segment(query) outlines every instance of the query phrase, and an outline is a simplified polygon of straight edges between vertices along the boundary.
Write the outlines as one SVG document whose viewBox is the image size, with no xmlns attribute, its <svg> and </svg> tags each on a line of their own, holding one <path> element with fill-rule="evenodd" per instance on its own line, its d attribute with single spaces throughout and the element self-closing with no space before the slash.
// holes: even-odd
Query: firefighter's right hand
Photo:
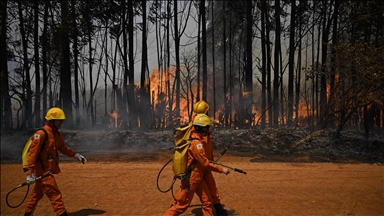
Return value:
<svg viewBox="0 0 384 216">
<path fill-rule="evenodd" d="M 32 184 L 36 181 L 36 177 L 33 173 L 28 175 L 27 174 L 26 182 L 28 185 Z"/>
<path fill-rule="evenodd" d="M 231 172 L 230 171 L 228 168 L 223 168 L 223 173 L 227 175 Z"/>
</svg>

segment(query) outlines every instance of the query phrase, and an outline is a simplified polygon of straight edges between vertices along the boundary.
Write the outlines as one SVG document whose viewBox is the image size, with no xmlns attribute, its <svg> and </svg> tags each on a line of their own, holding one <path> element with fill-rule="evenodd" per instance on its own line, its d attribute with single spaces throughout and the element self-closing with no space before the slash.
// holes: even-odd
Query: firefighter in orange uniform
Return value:
<svg viewBox="0 0 384 216">
<path fill-rule="evenodd" d="M 227 212 L 222 206 L 218 190 L 216 184 L 215 180 L 211 171 L 206 171 L 208 172 L 205 177 L 205 181 L 212 197 L 213 207 L 214 205 L 215 211 L 217 216 L 227 216 Z M 192 121 L 196 115 L 199 114 L 204 114 L 208 115 L 209 106 L 204 100 L 200 100 L 194 104 L 193 110 L 193 114 Z M 204 136 L 205 142 L 206 142 L 205 153 L 208 159 L 212 161 L 214 160 L 213 154 L 212 141 L 212 134 L 210 133 L 206 136 Z"/>
<path fill-rule="evenodd" d="M 229 170 L 227 168 L 218 166 L 210 162 L 206 155 L 205 146 L 207 145 L 205 136 L 209 135 L 209 128 L 211 124 L 209 117 L 204 114 L 197 114 L 193 121 L 193 126 L 191 133 L 192 142 L 188 150 L 188 161 L 187 166 L 193 166 L 187 177 L 183 180 L 179 190 L 175 196 L 175 200 L 170 208 L 166 212 L 163 216 L 174 216 L 182 214 L 187 210 L 195 193 L 198 195 L 202 204 L 202 212 L 204 216 L 209 216 L 213 215 L 212 208 L 212 199 L 208 188 L 204 179 L 208 170 L 221 173 L 229 174 Z"/>
<path fill-rule="evenodd" d="M 33 136 L 33 140 L 30 149 L 30 153 L 28 159 L 28 165 L 26 168 L 27 179 L 26 180 L 29 185 L 35 183 L 34 187 L 27 201 L 25 211 L 25 216 L 32 215 L 37 205 L 38 201 L 42 198 L 44 194 L 48 197 L 56 214 L 62 216 L 68 216 L 62 200 L 62 195 L 58 187 L 54 176 L 61 173 L 59 166 L 59 151 L 63 154 L 69 157 L 74 157 L 85 164 L 88 161 L 83 156 L 68 147 L 64 144 L 64 140 L 59 129 L 66 118 L 65 114 L 62 109 L 54 107 L 54 108 L 49 109 L 45 117 L 47 121 L 45 122 L 44 129 L 47 131 L 48 137 L 46 144 L 39 157 L 40 148 L 45 139 L 45 133 L 39 129 Z M 36 176 L 40 176 L 50 172 L 55 173 L 42 179 L 36 180 Z"/>
</svg>

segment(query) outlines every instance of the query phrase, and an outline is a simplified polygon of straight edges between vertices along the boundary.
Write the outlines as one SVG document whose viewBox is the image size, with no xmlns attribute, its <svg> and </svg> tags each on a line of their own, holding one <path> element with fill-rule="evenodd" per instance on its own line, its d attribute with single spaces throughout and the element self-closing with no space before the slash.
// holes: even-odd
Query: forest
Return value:
<svg viewBox="0 0 384 216">
<path fill-rule="evenodd" d="M 384 0 L 247 0 L 232 1 L 196 0 L 187 1 L 167 0 L 1 0 L 1 101 L 1 130 L 37 128 L 43 124 L 46 111 L 52 107 L 61 107 L 65 112 L 67 119 L 63 127 L 73 129 L 115 128 L 132 129 L 154 129 L 171 128 L 190 121 L 193 104 L 203 99 L 211 106 L 208 113 L 217 128 L 260 128 L 299 127 L 313 131 L 334 130 L 337 137 L 345 127 L 363 130 L 367 137 L 372 131 L 384 131 Z"/>
</svg>

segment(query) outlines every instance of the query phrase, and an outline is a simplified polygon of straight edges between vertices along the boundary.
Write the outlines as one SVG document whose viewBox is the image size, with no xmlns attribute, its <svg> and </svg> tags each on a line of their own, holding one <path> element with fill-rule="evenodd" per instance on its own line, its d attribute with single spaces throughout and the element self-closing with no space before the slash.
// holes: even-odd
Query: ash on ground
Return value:
<svg viewBox="0 0 384 216">
<path fill-rule="evenodd" d="M 360 131 L 342 131 L 340 137 L 334 138 L 333 132 L 312 132 L 300 129 L 279 128 L 279 129 L 248 130 L 244 129 L 235 130 L 231 129 L 216 129 L 212 130 L 214 152 L 216 156 L 223 150 L 227 148 L 226 154 L 240 156 L 251 157 L 251 162 L 324 162 L 347 163 L 371 163 L 382 164 L 384 160 L 384 134 L 370 134 L 369 138 L 364 137 Z M 107 160 L 112 161 L 161 160 L 172 156 L 174 136 L 173 130 L 150 130 L 144 131 L 138 130 L 106 129 L 97 131 L 83 130 L 61 130 L 67 146 L 86 156 L 89 161 L 100 161 Z M 1 132 L 1 163 L 16 163 L 21 162 L 21 153 L 27 139 L 33 134 L 34 130 L 26 131 L 11 131 Z M 65 156 L 61 156 L 62 160 L 72 160 Z"/>
</svg>

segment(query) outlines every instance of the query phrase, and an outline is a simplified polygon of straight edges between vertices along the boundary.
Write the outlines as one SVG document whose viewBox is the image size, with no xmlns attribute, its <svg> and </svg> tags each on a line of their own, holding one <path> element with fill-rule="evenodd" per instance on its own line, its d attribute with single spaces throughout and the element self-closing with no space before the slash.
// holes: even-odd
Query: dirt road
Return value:
<svg viewBox="0 0 384 216">
<path fill-rule="evenodd" d="M 360 215 L 369 216 L 384 215 L 384 166 L 375 164 L 345 164 L 323 163 L 260 163 L 250 162 L 252 158 L 244 157 L 226 156 L 221 159 L 221 163 L 244 170 L 247 174 L 233 172 L 226 176 L 222 174 L 214 174 L 217 182 L 223 203 L 226 209 L 230 209 L 233 215 L 325 215 Z M 157 189 L 156 182 L 157 174 L 168 159 L 164 158 L 158 160 L 114 161 L 91 161 L 84 165 L 74 161 L 67 161 L 60 164 L 62 174 L 57 177 L 58 184 L 63 194 L 63 199 L 67 209 L 71 216 L 101 215 L 139 215 L 148 216 L 162 215 L 170 205 L 172 198 L 172 193 L 162 193 Z M 6 205 L 5 198 L 8 191 L 25 180 L 20 164 L 1 164 L 1 216 L 12 216 L 23 215 L 25 203 L 17 208 L 10 208 Z M 35 215 L 42 216 L 51 216 L 55 215 L 47 198 L 43 197 L 35 211 Z M 160 187 L 164 189 L 168 188 L 173 177 L 170 164 L 160 176 Z M 184 215 L 201 215 L 198 198 L 195 197 L 190 208 Z M 20 193 L 15 192 L 10 200 L 16 204 L 22 198 L 26 188 L 21 188 Z M 178 180 L 173 188 L 177 189 L 180 183 Z"/>
</svg>

